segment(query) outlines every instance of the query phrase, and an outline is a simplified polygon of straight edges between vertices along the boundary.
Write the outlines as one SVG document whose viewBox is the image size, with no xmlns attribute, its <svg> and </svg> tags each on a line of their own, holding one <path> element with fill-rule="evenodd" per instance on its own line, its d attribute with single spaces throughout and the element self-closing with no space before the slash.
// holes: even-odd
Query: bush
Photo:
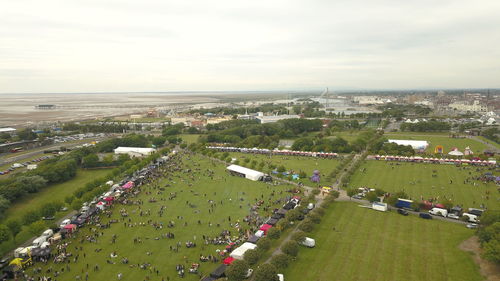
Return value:
<svg viewBox="0 0 500 281">
<path fill-rule="evenodd" d="M 265 251 L 270 249 L 271 245 L 271 241 L 266 237 L 264 237 L 260 239 L 259 240 L 257 243 L 258 249 L 264 250 Z"/>
<path fill-rule="evenodd" d="M 302 215 L 298 208 L 291 210 L 286 213 L 286 218 L 290 221 L 294 221 L 298 220 L 301 215 Z"/>
<path fill-rule="evenodd" d="M 288 219 L 286 218 L 284 218 L 278 221 L 278 223 L 272 228 L 276 228 L 282 231 L 289 227 L 290 223 Z"/>
<path fill-rule="evenodd" d="M 313 189 L 312 192 L 312 194 L 316 195 L 320 194 L 320 190 L 318 189 Z"/>
<path fill-rule="evenodd" d="M 299 225 L 299 229 L 305 232 L 311 232 L 313 230 L 314 226 L 312 221 L 308 219 L 306 219 Z"/>
<path fill-rule="evenodd" d="M 246 251 L 244 255 L 244 259 L 249 265 L 253 265 L 257 263 L 260 257 L 260 252 L 254 249 L 253 249 Z"/>
<path fill-rule="evenodd" d="M 325 213 L 326 212 L 324 208 L 320 207 L 317 208 L 316 207 L 312 213 L 318 214 L 319 216 L 323 216 Z"/>
<path fill-rule="evenodd" d="M 289 255 L 285 254 L 281 254 L 277 255 L 271 259 L 270 263 L 279 269 L 283 269 L 287 267 L 289 264 L 291 260 L 291 258 Z"/>
<path fill-rule="evenodd" d="M 287 241 L 281 248 L 282 252 L 288 255 L 293 256 L 297 256 L 299 249 L 298 245 L 296 241 Z"/>
<path fill-rule="evenodd" d="M 267 232 L 267 237 L 270 239 L 279 239 L 281 232 L 277 227 L 274 227 L 270 228 Z"/>
</svg>

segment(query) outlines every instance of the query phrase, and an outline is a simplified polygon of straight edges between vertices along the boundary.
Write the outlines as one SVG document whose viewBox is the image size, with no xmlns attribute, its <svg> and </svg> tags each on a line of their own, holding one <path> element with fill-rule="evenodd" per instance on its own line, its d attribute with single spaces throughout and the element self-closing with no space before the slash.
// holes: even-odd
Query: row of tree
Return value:
<svg viewBox="0 0 500 281">
<path fill-rule="evenodd" d="M 426 121 L 415 123 L 405 123 L 401 124 L 400 130 L 402 131 L 423 132 L 437 132 L 448 131 L 452 128 L 450 124 L 451 123 L 434 120 L 428 120 L 430 121 Z"/>
</svg>

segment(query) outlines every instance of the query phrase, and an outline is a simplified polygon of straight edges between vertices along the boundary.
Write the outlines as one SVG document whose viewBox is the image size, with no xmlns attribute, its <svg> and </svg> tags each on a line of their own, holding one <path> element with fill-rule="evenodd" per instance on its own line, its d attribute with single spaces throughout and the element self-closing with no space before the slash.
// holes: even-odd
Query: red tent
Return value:
<svg viewBox="0 0 500 281">
<path fill-rule="evenodd" d="M 122 189 L 130 189 L 134 187 L 134 182 L 130 181 L 128 182 L 122 186 Z"/>
<path fill-rule="evenodd" d="M 231 257 L 228 257 L 223 260 L 223 264 L 229 265 L 233 264 L 232 263 L 235 259 Z"/>
<path fill-rule="evenodd" d="M 260 230 L 262 230 L 266 236 L 268 230 L 273 227 L 272 226 L 272 225 L 267 224 L 263 224 L 259 229 Z"/>
<path fill-rule="evenodd" d="M 70 233 L 74 231 L 77 227 L 75 224 L 68 224 L 64 226 L 64 230 L 65 228 L 69 233 L 70 231 Z"/>
</svg>

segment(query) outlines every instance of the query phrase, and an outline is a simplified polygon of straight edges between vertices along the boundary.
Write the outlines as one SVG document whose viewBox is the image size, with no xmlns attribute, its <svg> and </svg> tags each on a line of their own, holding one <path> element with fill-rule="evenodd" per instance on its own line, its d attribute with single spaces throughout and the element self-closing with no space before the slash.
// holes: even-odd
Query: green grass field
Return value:
<svg viewBox="0 0 500 281">
<path fill-rule="evenodd" d="M 423 132 L 419 134 L 409 134 L 407 133 L 403 134 L 399 134 L 387 133 L 383 135 L 389 139 L 394 139 L 417 140 L 425 140 L 429 142 L 429 146 L 425 152 L 434 153 L 434 150 L 437 145 L 442 145 L 446 154 L 456 147 L 460 151 L 464 153 L 465 147 L 469 146 L 472 151 L 476 154 L 482 154 L 484 150 L 489 149 L 486 145 L 473 139 L 469 138 L 451 138 L 446 135 L 429 135 Z"/>
<path fill-rule="evenodd" d="M 200 135 L 198 134 L 181 134 L 180 136 L 184 142 L 186 142 L 188 145 L 192 143 L 197 143 L 198 139 Z"/>
<path fill-rule="evenodd" d="M 479 172 L 476 167 L 469 166 L 458 168 L 452 165 L 437 164 L 409 163 L 398 163 L 401 165 L 389 165 L 393 162 L 371 160 L 365 162 L 352 177 L 348 187 L 355 188 L 364 186 L 377 189 L 381 189 L 387 192 L 395 192 L 403 190 L 415 200 L 420 200 L 421 196 L 425 199 L 438 197 L 442 199 L 445 197 L 452 200 L 453 204 L 460 204 L 466 207 L 478 207 L 482 204 L 489 208 L 496 209 L 500 209 L 500 197 L 495 184 L 491 183 L 485 184 L 480 181 L 476 180 L 464 184 L 465 179 L 472 176 L 477 176 L 489 171 L 481 167 Z M 432 177 L 433 170 L 437 170 L 437 177 Z M 488 199 L 486 199 L 487 191 L 490 193 Z M 477 186 L 473 186 L 472 182 L 476 182 Z M 452 184 L 449 183 L 451 178 Z"/>
<path fill-rule="evenodd" d="M 257 165 L 255 169 L 259 170 L 260 169 L 258 165 L 263 160 L 266 164 L 262 170 L 264 172 L 269 173 L 268 163 L 271 163 L 277 166 L 283 165 L 287 171 L 293 171 L 297 173 L 304 171 L 309 178 L 315 170 L 320 170 L 321 178 L 320 185 L 330 185 L 334 183 L 327 180 L 328 175 L 340 164 L 340 161 L 335 159 L 325 159 L 309 157 L 291 156 L 269 156 L 256 154 L 239 153 L 235 152 L 230 154 L 230 156 L 239 160 L 240 164 L 244 164 L 243 160 L 246 158 L 257 161 Z M 308 179 L 302 180 L 305 185 L 316 185 Z"/>
<path fill-rule="evenodd" d="M 229 223 L 229 216 L 233 224 L 239 221 L 245 230 L 249 226 L 242 219 L 248 214 L 250 206 L 258 200 L 272 202 L 290 195 L 286 190 L 291 187 L 287 185 L 279 185 L 275 186 L 261 182 L 254 182 L 243 178 L 230 176 L 225 170 L 225 165 L 197 156 L 184 157 L 183 165 L 178 165 L 184 169 L 191 168 L 191 172 L 169 172 L 158 182 L 158 186 L 167 188 L 163 193 L 151 186 L 142 186 L 143 191 L 134 200 L 142 199 L 143 205 L 119 205 L 114 207 L 112 217 L 101 216 L 101 222 L 106 223 L 111 219 L 119 220 L 108 229 L 99 229 L 98 243 L 81 242 L 82 238 L 92 233 L 90 225 L 80 229 L 76 239 L 68 239 L 74 244 L 68 248 L 74 255 L 79 253 L 80 257 L 77 263 L 70 262 L 71 272 L 63 272 L 56 280 L 75 280 L 77 274 L 84 280 L 84 273 L 89 272 L 89 280 L 116 280 L 118 272 L 123 274 L 122 280 L 146 280 L 146 275 L 151 280 L 180 280 L 175 270 L 176 263 L 186 265 L 186 275 L 184 280 L 200 280 L 198 275 L 187 273 L 192 262 L 199 262 L 200 255 L 216 255 L 216 249 L 224 249 L 225 245 L 204 245 L 202 235 L 213 237 L 219 235 L 222 230 L 230 230 L 233 235 L 237 235 L 237 229 Z M 221 263 L 201 262 L 200 272 L 207 274 Z M 55 270 L 59 270 L 67 265 L 50 263 L 42 269 L 51 267 Z M 188 241 L 197 242 L 197 247 L 188 249 L 183 245 Z M 154 222 L 162 223 L 165 227 L 158 231 L 150 224 Z M 175 233 L 175 239 L 159 238 L 164 234 L 170 232 Z M 177 242 L 182 243 L 179 252 L 170 251 L 170 246 L 175 246 Z M 123 222 L 127 222 L 144 224 L 144 226 L 125 227 Z M 122 220 L 119 209 L 126 210 L 130 216 Z M 261 207 L 258 212 L 263 215 L 271 214 L 272 208 L 265 212 Z M 209 200 L 213 200 L 216 205 L 212 212 L 209 212 L 210 206 Z M 130 262 L 129 266 L 121 263 L 122 257 L 127 257 Z M 176 227 L 166 228 L 168 221 L 175 221 Z M 136 265 L 146 263 L 151 265 L 146 269 L 141 269 Z M 174 192 L 178 195 L 174 200 L 168 200 L 169 194 Z M 91 269 L 98 263 L 101 269 L 96 273 Z M 141 211 L 151 210 L 151 215 L 140 215 Z M 73 245 L 82 246 L 83 251 L 75 251 Z M 113 233 L 117 235 L 116 244 L 111 243 Z M 161 217 L 158 212 L 165 205 L 165 213 Z M 117 252 L 118 258 L 109 258 L 113 251 Z M 213 176 L 207 175 L 207 168 L 215 172 Z M 140 238 L 142 243 L 134 244 L 134 238 Z M 270 203 L 270 207 L 275 207 L 282 203 Z M 117 263 L 108 265 L 106 259 Z M 158 202 L 149 202 L 154 197 Z M 158 276 L 154 270 L 159 270 Z M 102 249 L 98 253 L 95 249 Z"/>
<path fill-rule="evenodd" d="M 500 144 L 486 138 L 482 136 L 479 136 L 477 137 L 484 141 L 492 145 L 498 149 L 500 149 Z"/>
<path fill-rule="evenodd" d="M 302 247 L 296 260 L 292 262 L 284 272 L 285 281 L 301 281 L 305 280 L 316 281 L 363 281 L 412 280 L 433 281 L 468 281 L 483 280 L 476 265 L 469 254 L 460 250 L 458 246 L 461 242 L 473 235 L 473 231 L 466 228 L 462 225 L 433 220 L 422 220 L 415 216 L 404 217 L 393 212 L 383 213 L 360 207 L 348 202 L 336 202 L 329 209 L 321 222 L 309 236 L 316 239 L 316 247 L 312 249 Z"/>
<path fill-rule="evenodd" d="M 21 219 L 24 214 L 30 211 L 38 209 L 44 204 L 48 202 L 59 201 L 64 202 L 64 198 L 67 196 L 72 195 L 75 190 L 96 179 L 104 176 L 111 170 L 109 169 L 85 170 L 79 169 L 76 176 L 72 179 L 66 182 L 49 186 L 36 193 L 29 194 L 19 201 L 11 205 L 5 213 L 5 220 L 14 219 Z"/>
</svg>

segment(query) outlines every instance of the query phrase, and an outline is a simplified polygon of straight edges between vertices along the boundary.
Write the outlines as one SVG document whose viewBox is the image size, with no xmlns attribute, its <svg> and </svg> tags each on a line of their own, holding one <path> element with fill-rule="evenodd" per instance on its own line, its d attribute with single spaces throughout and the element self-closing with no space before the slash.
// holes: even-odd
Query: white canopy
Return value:
<svg viewBox="0 0 500 281">
<path fill-rule="evenodd" d="M 462 156 L 465 154 L 457 150 L 453 150 L 449 152 L 448 155 L 458 156 Z"/>
<path fill-rule="evenodd" d="M 252 243 L 246 242 L 234 250 L 230 253 L 230 257 L 232 257 L 235 259 L 237 259 L 242 260 L 246 251 L 257 248 L 257 245 L 256 245 Z"/>
<path fill-rule="evenodd" d="M 238 173 L 245 175 L 245 178 L 255 181 L 257 181 L 261 179 L 265 174 L 261 172 L 247 168 L 237 165 L 231 165 L 226 168 L 230 171 Z"/>
</svg>

